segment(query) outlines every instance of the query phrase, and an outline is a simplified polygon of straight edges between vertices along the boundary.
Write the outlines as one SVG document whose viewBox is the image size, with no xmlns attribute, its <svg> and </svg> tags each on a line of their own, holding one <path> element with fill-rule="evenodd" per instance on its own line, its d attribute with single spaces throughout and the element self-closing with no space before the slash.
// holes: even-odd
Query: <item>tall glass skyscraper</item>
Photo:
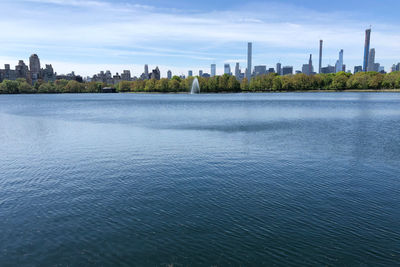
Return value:
<svg viewBox="0 0 400 267">
<path fill-rule="evenodd" d="M 371 50 L 370 48 L 368 62 L 367 71 L 376 71 L 377 73 L 378 69 L 375 68 L 375 50 L 373 47 Z"/>
<path fill-rule="evenodd" d="M 343 53 L 344 53 L 343 49 L 341 50 L 340 50 L 339 54 L 339 58 L 336 64 L 336 73 L 343 71 Z"/>
<path fill-rule="evenodd" d="M 226 74 L 231 75 L 232 73 L 231 74 L 231 69 L 230 64 L 225 64 L 224 67 L 224 74 Z"/>
<path fill-rule="evenodd" d="M 248 80 L 250 82 L 252 70 L 252 44 L 250 41 L 248 44 L 248 49 L 247 66 L 246 77 Z"/>
<path fill-rule="evenodd" d="M 217 76 L 216 75 L 216 64 L 211 64 L 211 77 Z"/>
<path fill-rule="evenodd" d="M 368 63 L 369 59 L 370 45 L 371 29 L 367 29 L 366 31 L 365 42 L 364 55 L 363 70 L 365 73 L 368 69 Z"/>
<path fill-rule="evenodd" d="M 320 40 L 320 44 L 319 55 L 319 73 L 321 73 L 322 65 L 322 56 L 323 44 L 323 40 Z"/>
</svg>

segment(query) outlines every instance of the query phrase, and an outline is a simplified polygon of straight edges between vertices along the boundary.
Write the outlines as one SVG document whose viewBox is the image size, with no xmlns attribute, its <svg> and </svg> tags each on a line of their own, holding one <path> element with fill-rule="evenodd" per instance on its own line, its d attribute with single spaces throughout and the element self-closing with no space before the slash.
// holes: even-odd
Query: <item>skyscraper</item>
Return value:
<svg viewBox="0 0 400 267">
<path fill-rule="evenodd" d="M 146 63 L 144 69 L 145 79 L 149 79 L 149 69 L 147 64 Z"/>
<path fill-rule="evenodd" d="M 355 66 L 354 69 L 354 74 L 359 73 L 357 72 L 362 72 L 363 71 L 362 66 Z"/>
<path fill-rule="evenodd" d="M 278 75 L 282 75 L 282 67 L 281 63 L 277 63 L 276 70 L 276 72 Z"/>
<path fill-rule="evenodd" d="M 168 70 L 167 74 L 167 78 L 170 79 L 172 79 L 172 71 L 170 70 Z"/>
<path fill-rule="evenodd" d="M 314 70 L 312 62 L 312 54 L 310 54 L 309 63 L 307 64 L 303 64 L 302 69 L 302 73 L 307 74 L 305 75 L 310 75 L 314 73 Z"/>
<path fill-rule="evenodd" d="M 365 73 L 368 69 L 369 55 L 370 45 L 371 29 L 368 29 L 366 30 L 365 39 L 364 56 L 363 69 L 363 70 Z"/>
<path fill-rule="evenodd" d="M 265 65 L 261 65 L 259 66 L 255 66 L 254 69 L 254 75 L 256 76 L 263 75 L 267 73 L 267 67 Z"/>
<path fill-rule="evenodd" d="M 378 71 L 376 70 L 375 69 L 375 50 L 373 47 L 371 50 L 370 48 L 368 62 L 367 71 Z"/>
<path fill-rule="evenodd" d="M 235 72 L 235 76 L 239 81 L 240 77 L 240 73 L 241 71 L 240 70 L 240 66 L 238 62 L 236 63 Z"/>
<path fill-rule="evenodd" d="M 30 70 L 32 81 L 33 83 L 37 81 L 40 77 L 40 61 L 38 55 L 34 54 L 30 56 L 29 61 Z"/>
<path fill-rule="evenodd" d="M 322 63 L 322 56 L 323 44 L 323 40 L 320 40 L 320 44 L 319 55 L 319 73 L 321 73 Z"/>
<path fill-rule="evenodd" d="M 188 72 L 188 77 L 192 77 L 193 76 L 193 72 L 194 71 L 190 70 Z"/>
<path fill-rule="evenodd" d="M 336 73 L 343 71 L 343 54 L 344 52 L 342 48 L 339 53 L 339 58 L 337 62 L 336 63 L 336 67 L 335 65 L 336 71 Z"/>
<path fill-rule="evenodd" d="M 226 74 L 231 75 L 231 71 L 230 64 L 225 64 L 224 67 L 224 74 Z"/>
<path fill-rule="evenodd" d="M 203 75 L 203 70 L 199 70 L 199 77 L 202 77 Z"/>
<path fill-rule="evenodd" d="M 252 69 L 252 44 L 250 41 L 248 44 L 248 49 L 247 62 L 247 66 L 246 77 L 248 80 L 248 82 L 250 82 Z"/>
<path fill-rule="evenodd" d="M 293 74 L 293 66 L 284 66 L 282 69 L 282 75 L 289 75 Z"/>
<path fill-rule="evenodd" d="M 216 64 L 211 64 L 211 77 L 217 76 L 216 75 Z"/>
</svg>

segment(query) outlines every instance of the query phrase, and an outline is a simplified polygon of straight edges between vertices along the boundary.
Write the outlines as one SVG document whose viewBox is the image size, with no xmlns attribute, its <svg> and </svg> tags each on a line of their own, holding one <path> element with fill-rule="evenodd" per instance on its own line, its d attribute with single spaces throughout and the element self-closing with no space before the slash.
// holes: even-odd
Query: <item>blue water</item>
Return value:
<svg viewBox="0 0 400 267">
<path fill-rule="evenodd" d="M 224 266 L 228 265 L 255 266 L 267 265 L 286 266 L 322 265 L 335 266 L 394 266 L 400 264 L 400 94 L 382 93 L 289 93 L 283 94 L 171 95 L 108 94 L 104 95 L 0 95 L 0 266 Z"/>
</svg>

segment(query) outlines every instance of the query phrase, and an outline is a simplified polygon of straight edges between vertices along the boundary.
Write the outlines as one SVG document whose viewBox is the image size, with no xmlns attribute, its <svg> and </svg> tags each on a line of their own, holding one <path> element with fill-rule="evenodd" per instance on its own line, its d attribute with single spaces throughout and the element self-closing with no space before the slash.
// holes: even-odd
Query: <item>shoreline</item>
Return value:
<svg viewBox="0 0 400 267">
<path fill-rule="evenodd" d="M 293 93 L 400 93 L 400 89 L 352 89 L 350 90 L 304 90 L 282 91 L 255 91 L 231 92 L 227 91 L 217 92 L 209 92 L 199 93 L 204 95 L 209 94 L 277 94 L 282 93 L 280 94 Z M 83 92 L 81 93 L 28 93 L 4 94 L 0 94 L 0 95 L 51 95 L 74 94 L 117 94 L 138 94 L 159 95 L 169 95 L 167 94 L 176 95 L 181 95 L 190 94 L 190 92 L 127 92 L 105 93 L 101 93 Z"/>
</svg>

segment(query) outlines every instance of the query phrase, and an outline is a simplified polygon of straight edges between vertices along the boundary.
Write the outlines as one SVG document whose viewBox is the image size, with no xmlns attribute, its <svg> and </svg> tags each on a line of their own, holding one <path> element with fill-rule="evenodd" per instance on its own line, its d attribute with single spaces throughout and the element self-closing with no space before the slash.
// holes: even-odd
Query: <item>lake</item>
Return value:
<svg viewBox="0 0 400 267">
<path fill-rule="evenodd" d="M 400 261 L 400 93 L 277 93 L 271 94 L 157 95 L 135 94 L 19 95 L 0 95 L 0 266 L 221 266 L 232 265 L 253 266 L 270 265 L 283 266 L 326 265 L 331 266 L 398 265 Z"/>
</svg>

